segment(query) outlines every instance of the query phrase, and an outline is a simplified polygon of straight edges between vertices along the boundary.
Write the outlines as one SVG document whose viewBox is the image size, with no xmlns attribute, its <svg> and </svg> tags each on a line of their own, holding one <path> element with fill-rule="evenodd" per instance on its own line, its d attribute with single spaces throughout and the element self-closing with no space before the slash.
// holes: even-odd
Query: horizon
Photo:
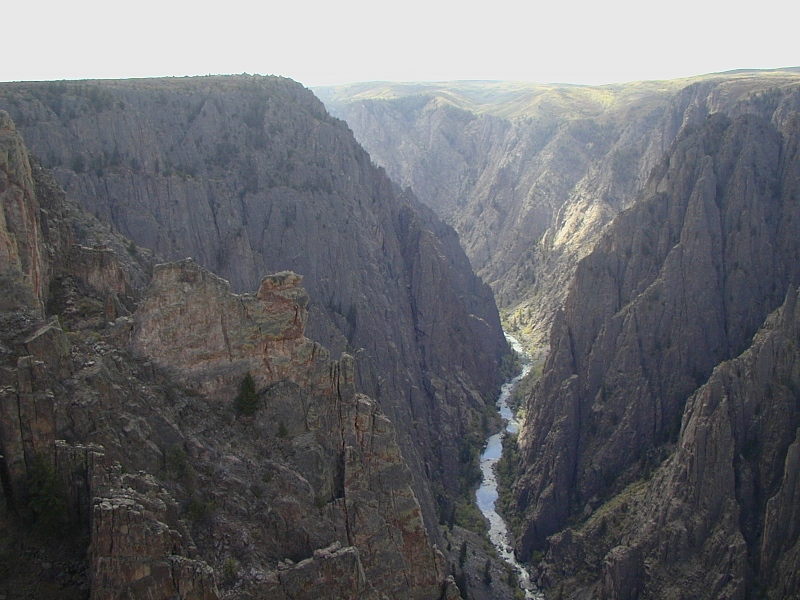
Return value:
<svg viewBox="0 0 800 600">
<path fill-rule="evenodd" d="M 647 78 L 631 78 L 616 80 L 600 80 L 590 83 L 571 81 L 544 81 L 514 78 L 502 79 L 481 78 L 443 79 L 366 79 L 328 83 L 317 83 L 309 84 L 292 77 L 276 73 L 202 73 L 179 75 L 147 75 L 84 77 L 82 76 L 45 79 L 0 79 L 0 83 L 48 83 L 94 81 L 119 81 L 165 79 L 174 79 L 255 76 L 262 77 L 280 77 L 290 79 L 310 89 L 332 87 L 345 87 L 355 85 L 377 84 L 398 85 L 431 85 L 465 83 L 490 84 L 510 83 L 549 86 L 601 87 L 633 83 L 680 80 L 717 75 L 732 75 L 741 73 L 796 72 L 800 75 L 800 64 L 779 67 L 737 68 L 720 71 L 716 71 Z"/>
<path fill-rule="evenodd" d="M 335 5 L 313 0 L 300 6 L 252 6 L 240 0 L 227 3 L 224 10 L 204 11 L 189 3 L 145 0 L 134 7 L 82 0 L 67 5 L 45 0 L 37 6 L 36 28 L 20 26 L 32 21 L 27 8 L 18 3 L 6 8 L 5 46 L 15 49 L 14 57 L 0 65 L 0 81 L 6 82 L 199 76 L 248 73 L 288 77 L 310 88 L 368 82 L 402 82 L 503 81 L 594 86 L 637 81 L 672 80 L 737 70 L 773 70 L 800 65 L 800 48 L 795 43 L 794 16 L 800 16 L 800 7 L 786 7 L 780 0 L 764 0 L 756 13 L 742 15 L 720 3 L 677 0 L 668 7 L 643 7 L 629 0 L 614 0 L 601 6 L 584 0 L 568 6 L 540 3 L 523 6 L 504 0 L 471 11 L 451 1 L 427 2 L 411 0 L 400 7 L 377 8 L 363 0 L 346 0 Z"/>
</svg>

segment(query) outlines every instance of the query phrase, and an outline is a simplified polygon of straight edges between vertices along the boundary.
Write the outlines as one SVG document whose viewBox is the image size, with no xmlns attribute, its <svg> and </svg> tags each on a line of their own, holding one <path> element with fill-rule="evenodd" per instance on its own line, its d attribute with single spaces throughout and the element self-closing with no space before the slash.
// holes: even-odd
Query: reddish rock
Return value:
<svg viewBox="0 0 800 600">
<path fill-rule="evenodd" d="M 442 555 L 432 546 L 412 484 L 411 474 L 400 452 L 393 425 L 372 399 L 356 392 L 354 360 L 347 355 L 332 363 L 326 350 L 303 336 L 308 299 L 298 275 L 286 272 L 264 277 L 256 295 L 231 293 L 228 283 L 188 260 L 156 266 L 150 290 L 134 317 L 136 323 L 131 341 L 134 349 L 182 380 L 188 380 L 210 398 L 231 403 L 231 392 L 248 372 L 254 377 L 260 398 L 249 439 L 213 440 L 218 452 L 225 453 L 226 468 L 219 475 L 231 483 L 213 479 L 206 481 L 212 494 L 219 498 L 216 523 L 225 537 L 240 535 L 241 528 L 257 526 L 271 532 L 264 557 L 302 559 L 292 570 L 269 575 L 271 593 L 293 595 L 326 589 L 338 597 L 371 597 L 375 590 L 392 598 L 438 598 L 445 588 Z M 268 458 L 281 460 L 281 466 L 266 485 L 261 481 L 252 482 L 251 468 Z M 262 488 L 260 496 L 272 497 L 268 511 L 258 518 L 244 507 L 255 501 L 247 492 L 255 484 Z M 259 438 L 272 439 L 257 453 L 250 449 Z M 246 584 L 256 595 L 263 586 L 255 578 Z M 321 551 L 335 541 L 343 547 L 341 552 Z M 253 568 L 265 569 L 252 554 Z M 286 443 L 293 449 L 288 456 L 283 449 Z"/>
</svg>

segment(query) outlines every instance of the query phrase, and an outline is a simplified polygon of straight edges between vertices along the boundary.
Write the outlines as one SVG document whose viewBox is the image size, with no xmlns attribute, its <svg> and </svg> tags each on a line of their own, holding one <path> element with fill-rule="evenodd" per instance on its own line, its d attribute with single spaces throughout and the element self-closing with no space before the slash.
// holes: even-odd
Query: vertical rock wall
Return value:
<svg viewBox="0 0 800 600">
<path fill-rule="evenodd" d="M 254 290 L 265 273 L 292 270 L 302 274 L 310 297 L 308 335 L 338 355 L 345 350 L 356 356 L 358 390 L 376 398 L 398 429 L 398 439 L 414 475 L 416 489 L 431 529 L 458 489 L 456 476 L 461 445 L 473 431 L 500 383 L 499 364 L 507 350 L 491 290 L 475 277 L 453 231 L 395 186 L 358 145 L 345 125 L 327 114 L 322 104 L 300 85 L 282 78 L 240 77 L 0 86 L 0 106 L 12 112 L 28 143 L 74 199 L 141 246 L 174 261 L 188 257 L 230 281 L 233 291 Z M 434 499 L 432 481 L 443 490 L 440 507 Z"/>
</svg>

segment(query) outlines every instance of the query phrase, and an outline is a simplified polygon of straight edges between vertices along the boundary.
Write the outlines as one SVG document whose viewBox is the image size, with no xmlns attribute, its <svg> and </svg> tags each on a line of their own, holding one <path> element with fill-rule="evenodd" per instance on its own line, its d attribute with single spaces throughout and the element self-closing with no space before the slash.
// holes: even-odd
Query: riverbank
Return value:
<svg viewBox="0 0 800 600">
<path fill-rule="evenodd" d="M 520 588 L 527 599 L 542 599 L 543 595 L 532 582 L 530 575 L 526 568 L 516 560 L 509 538 L 507 525 L 496 509 L 498 491 L 495 467 L 502 454 L 502 440 L 506 434 L 516 434 L 519 430 L 519 424 L 510 406 L 510 400 L 515 389 L 532 368 L 530 357 L 525 353 L 520 343 L 512 336 L 506 334 L 510 344 L 521 357 L 522 368 L 519 374 L 502 386 L 496 404 L 501 417 L 505 422 L 505 429 L 489 437 L 484 450 L 481 455 L 480 466 L 482 474 L 482 482 L 476 493 L 476 500 L 479 508 L 489 523 L 489 538 L 499 555 L 516 572 Z"/>
</svg>

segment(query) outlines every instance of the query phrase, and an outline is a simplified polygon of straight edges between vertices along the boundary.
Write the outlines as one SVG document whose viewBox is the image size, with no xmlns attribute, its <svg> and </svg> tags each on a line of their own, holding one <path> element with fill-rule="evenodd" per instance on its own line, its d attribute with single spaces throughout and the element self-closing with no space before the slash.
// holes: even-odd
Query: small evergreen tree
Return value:
<svg viewBox="0 0 800 600">
<path fill-rule="evenodd" d="M 467 542 L 468 541 L 464 540 L 461 545 L 459 555 L 459 567 L 463 567 L 466 561 L 467 555 Z"/>
<path fill-rule="evenodd" d="M 278 425 L 278 430 L 277 435 L 279 438 L 283 438 L 287 437 L 288 433 L 288 430 L 286 426 L 283 421 L 280 421 Z"/>
<path fill-rule="evenodd" d="M 237 411 L 247 416 L 253 415 L 257 408 L 257 402 L 258 398 L 256 392 L 255 382 L 250 372 L 248 372 L 241 383 L 239 393 L 235 400 L 235 406 Z"/>
<path fill-rule="evenodd" d="M 492 581 L 491 568 L 491 562 L 488 557 L 484 565 L 483 574 L 483 581 L 486 586 L 490 586 Z"/>
</svg>

